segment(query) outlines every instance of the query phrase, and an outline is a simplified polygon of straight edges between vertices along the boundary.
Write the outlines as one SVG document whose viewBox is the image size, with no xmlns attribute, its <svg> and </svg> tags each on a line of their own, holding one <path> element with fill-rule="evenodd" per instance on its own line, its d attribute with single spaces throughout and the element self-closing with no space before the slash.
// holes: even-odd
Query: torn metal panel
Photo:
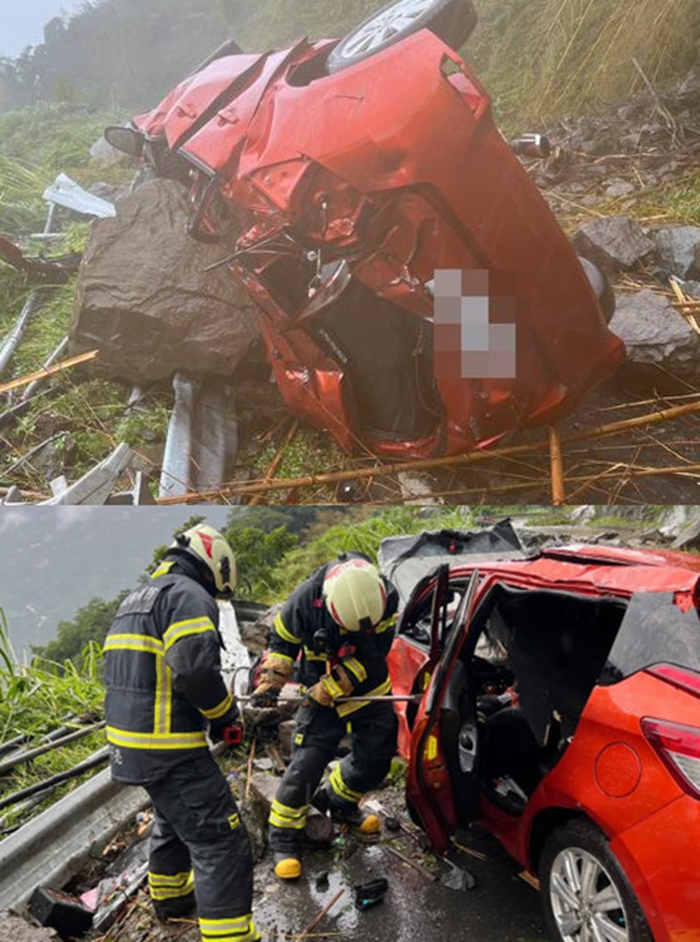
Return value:
<svg viewBox="0 0 700 942">
<path fill-rule="evenodd" d="M 219 628 L 224 644 L 224 649 L 221 655 L 222 671 L 225 677 L 227 685 L 236 696 L 242 696 L 248 693 L 248 677 L 251 665 L 250 654 L 242 642 L 236 612 L 232 603 L 222 601 L 218 603 L 220 615 Z"/>
<path fill-rule="evenodd" d="M 99 197 L 90 194 L 64 173 L 60 173 L 53 184 L 44 192 L 43 197 L 46 201 L 74 211 L 84 215 L 102 218 L 108 218 L 116 216 L 116 210 L 113 204 Z"/>
<path fill-rule="evenodd" d="M 19 906 L 27 901 L 37 886 L 46 885 L 59 888 L 77 874 L 89 856 L 99 854 L 116 833 L 150 802 L 147 795 L 142 789 L 129 788 L 112 781 L 110 772 L 107 768 L 83 784 L 3 841 L 0 856 L 0 909 Z"/>
<path fill-rule="evenodd" d="M 155 500 L 149 488 L 149 479 L 147 474 L 142 471 L 137 471 L 135 477 L 135 482 L 134 486 L 130 491 L 117 493 L 110 496 L 105 503 L 108 505 L 134 506 L 151 505 L 155 505 Z"/>
<path fill-rule="evenodd" d="M 159 493 L 160 497 L 183 497 L 190 492 L 216 488 L 223 482 L 226 467 L 234 463 L 238 447 L 238 430 L 234 412 L 230 388 L 219 384 L 202 387 L 198 382 L 178 372 L 172 381 L 175 395 L 164 451 Z"/>
<path fill-rule="evenodd" d="M 97 505 L 104 504 L 112 492 L 120 475 L 127 469 L 132 457 L 132 449 L 127 445 L 121 442 L 110 455 L 76 482 L 61 493 L 46 501 L 40 502 L 44 505 L 71 505 L 90 504 Z"/>
</svg>

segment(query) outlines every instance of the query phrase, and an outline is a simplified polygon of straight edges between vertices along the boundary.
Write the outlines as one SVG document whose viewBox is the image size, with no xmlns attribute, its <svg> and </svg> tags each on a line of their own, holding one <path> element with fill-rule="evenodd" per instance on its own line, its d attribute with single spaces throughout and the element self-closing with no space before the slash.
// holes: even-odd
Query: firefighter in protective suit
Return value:
<svg viewBox="0 0 700 942">
<path fill-rule="evenodd" d="M 350 695 L 384 696 L 392 690 L 385 659 L 391 646 L 398 602 L 397 591 L 361 553 L 347 553 L 321 568 L 294 591 L 274 621 L 270 650 L 262 665 L 261 680 L 253 694 L 252 705 L 271 705 L 291 675 L 300 654 L 298 679 L 308 692 L 297 716 L 291 761 L 277 791 L 269 819 L 269 842 L 273 852 L 275 872 L 280 879 L 295 879 L 301 875 L 300 842 L 310 802 L 325 812 L 329 810 L 333 819 L 366 836 L 379 832 L 378 817 L 366 814 L 357 806 L 364 793 L 379 784 L 387 774 L 397 746 L 397 719 L 391 702 L 334 702 Z M 352 733 L 352 750 L 331 773 L 328 786 L 316 792 L 328 763 L 333 759 L 338 743 L 347 730 Z"/>
<path fill-rule="evenodd" d="M 208 748 L 206 727 L 213 741 L 227 740 L 227 731 L 238 719 L 238 709 L 221 676 L 217 597 L 231 596 L 236 578 L 235 558 L 225 538 L 210 526 L 198 525 L 177 538 L 146 587 L 135 591 L 121 603 L 105 642 L 106 719 L 112 775 L 117 781 L 145 787 L 152 801 L 155 818 L 150 845 L 148 883 L 154 909 L 159 920 L 181 916 L 196 907 L 203 942 L 256 942 L 259 938 L 252 920 L 252 858 L 249 839 L 225 779 Z"/>
</svg>

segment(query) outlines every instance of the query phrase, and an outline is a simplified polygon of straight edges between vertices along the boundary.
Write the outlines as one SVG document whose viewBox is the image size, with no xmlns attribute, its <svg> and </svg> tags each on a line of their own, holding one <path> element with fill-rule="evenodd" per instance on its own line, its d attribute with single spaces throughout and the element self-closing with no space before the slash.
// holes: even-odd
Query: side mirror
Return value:
<svg viewBox="0 0 700 942">
<path fill-rule="evenodd" d="M 137 159 L 141 157 L 143 152 L 144 140 L 143 135 L 139 132 L 132 128 L 121 126 L 110 126 L 105 130 L 104 135 L 105 140 L 114 148 L 119 151 Z"/>
</svg>

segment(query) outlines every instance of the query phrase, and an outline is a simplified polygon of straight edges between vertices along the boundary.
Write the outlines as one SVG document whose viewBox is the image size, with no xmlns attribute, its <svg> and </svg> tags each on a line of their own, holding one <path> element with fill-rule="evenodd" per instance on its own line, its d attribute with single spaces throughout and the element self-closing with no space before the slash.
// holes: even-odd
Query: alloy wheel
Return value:
<svg viewBox="0 0 700 942">
<path fill-rule="evenodd" d="M 566 942 L 630 942 L 627 917 L 620 892 L 610 875 L 597 858 L 583 849 L 570 847 L 559 852 L 553 861 L 550 879 L 550 898 L 552 909 L 561 938 Z"/>
<path fill-rule="evenodd" d="M 343 46 L 341 54 L 343 58 L 349 58 L 378 49 L 396 35 L 409 28 L 434 5 L 434 0 L 401 0 L 388 9 L 384 10 L 368 22 L 351 37 Z"/>
</svg>

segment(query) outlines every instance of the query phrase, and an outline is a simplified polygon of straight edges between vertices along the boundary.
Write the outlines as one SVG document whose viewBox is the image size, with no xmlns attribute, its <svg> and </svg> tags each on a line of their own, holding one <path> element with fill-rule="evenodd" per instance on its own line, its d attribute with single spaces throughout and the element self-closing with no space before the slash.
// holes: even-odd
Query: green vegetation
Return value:
<svg viewBox="0 0 700 942">
<path fill-rule="evenodd" d="M 41 738 L 61 725 L 74 725 L 77 718 L 88 722 L 101 717 L 104 691 L 100 681 L 101 659 L 100 647 L 92 642 L 85 647 L 79 664 L 69 661 L 62 665 L 36 657 L 29 666 L 18 663 L 9 641 L 4 615 L 0 609 L 0 742 L 5 742 L 19 735 L 25 735 L 31 745 L 39 745 Z M 0 785 L 0 799 L 71 768 L 104 745 L 104 732 L 98 731 L 66 747 L 52 751 L 27 764 L 21 765 L 2 778 Z M 32 816 L 72 789 L 91 773 L 61 786 L 31 811 Z M 21 823 L 22 811 L 11 807 L 0 815 L 0 832 Z"/>
</svg>

